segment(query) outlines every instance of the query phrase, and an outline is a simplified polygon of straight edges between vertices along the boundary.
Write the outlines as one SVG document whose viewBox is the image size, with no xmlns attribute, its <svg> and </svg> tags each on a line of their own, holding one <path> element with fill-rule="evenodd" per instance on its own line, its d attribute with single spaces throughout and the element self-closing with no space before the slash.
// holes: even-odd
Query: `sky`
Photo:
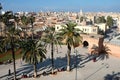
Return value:
<svg viewBox="0 0 120 80">
<path fill-rule="evenodd" d="M 120 12 L 120 0 L 0 0 L 0 2 L 2 5 L 4 11 L 11 10 L 15 12 L 22 11 L 34 12 L 45 11 L 76 11 L 74 12 L 78 11 L 76 12 L 80 11 L 81 8 L 84 12 L 103 12 L 101 11 L 106 12 Z"/>
</svg>

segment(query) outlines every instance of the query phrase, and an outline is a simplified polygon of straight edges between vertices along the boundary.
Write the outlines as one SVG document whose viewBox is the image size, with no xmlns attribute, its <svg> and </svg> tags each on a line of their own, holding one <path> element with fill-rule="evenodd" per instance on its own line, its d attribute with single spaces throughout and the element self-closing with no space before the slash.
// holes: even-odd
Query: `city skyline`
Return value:
<svg viewBox="0 0 120 80">
<path fill-rule="evenodd" d="M 3 10 L 8 11 L 6 10 L 11 10 L 15 12 L 21 11 L 25 11 L 29 12 L 33 11 L 34 12 L 38 12 L 42 10 L 43 11 L 73 11 L 77 12 L 80 11 L 81 8 L 84 12 L 103 12 L 101 11 L 108 12 L 120 12 L 120 4 L 119 6 L 120 0 L 113 0 L 115 1 L 111 0 L 112 1 L 106 0 L 103 1 L 99 0 L 81 0 L 83 1 L 79 0 L 68 0 L 70 1 L 66 0 L 68 1 L 62 0 L 28 0 L 30 1 L 26 0 L 13 0 L 15 1 L 9 0 L 1 0 L 0 3 L 2 4 Z"/>
</svg>

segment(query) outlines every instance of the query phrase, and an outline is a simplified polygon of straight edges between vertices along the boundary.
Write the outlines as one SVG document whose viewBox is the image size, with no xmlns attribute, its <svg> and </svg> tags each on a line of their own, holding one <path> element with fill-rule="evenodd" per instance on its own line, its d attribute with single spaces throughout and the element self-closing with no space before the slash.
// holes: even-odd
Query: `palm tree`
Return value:
<svg viewBox="0 0 120 80">
<path fill-rule="evenodd" d="M 46 44 L 51 46 L 51 56 L 52 70 L 52 75 L 54 72 L 54 49 L 55 47 L 54 46 L 55 44 L 57 48 L 57 45 L 60 45 L 61 41 L 60 42 L 61 39 L 59 35 L 55 32 L 55 28 L 53 27 L 49 27 L 45 30 L 45 34 L 44 32 L 42 36 L 42 42 L 43 40 Z"/>
<path fill-rule="evenodd" d="M 38 63 L 44 61 L 42 60 L 46 58 L 45 53 L 46 53 L 46 49 L 44 45 L 41 41 L 31 40 L 32 39 L 25 41 L 22 46 L 22 49 L 23 57 L 22 57 L 24 61 L 29 62 L 27 63 L 33 64 L 34 70 L 34 77 L 37 77 L 37 65 Z"/>
<path fill-rule="evenodd" d="M 98 59 L 104 60 L 106 57 L 106 59 L 109 58 L 110 53 L 111 55 L 109 47 L 107 45 L 103 45 L 104 38 L 103 40 L 103 38 L 99 38 L 98 46 L 94 45 L 92 48 L 91 54 L 94 54 L 98 56 L 100 58 Z"/>
<path fill-rule="evenodd" d="M 6 32 L 9 27 L 10 24 L 11 26 L 11 22 L 8 20 L 13 19 L 14 19 L 14 16 L 12 11 L 7 11 L 7 13 L 6 11 L 4 15 L 2 15 L 2 21 L 5 25 L 4 32 L 5 37 L 6 36 Z"/>
<path fill-rule="evenodd" d="M 2 20 L 4 23 L 6 27 L 5 28 L 5 36 L 3 40 L 4 41 L 4 45 L 5 51 L 8 51 L 8 49 L 6 49 L 6 45 L 8 47 L 9 45 L 9 47 L 12 52 L 13 63 L 14 71 L 14 80 L 16 80 L 16 71 L 15 58 L 15 49 L 16 45 L 15 42 L 16 44 L 19 40 L 19 32 L 18 31 L 20 30 L 16 30 L 14 25 L 15 25 L 14 21 L 12 20 L 14 20 L 14 16 L 12 11 L 8 11 L 3 15 Z"/>
<path fill-rule="evenodd" d="M 13 63 L 14 73 L 14 80 L 16 80 L 16 71 L 15 58 L 15 49 L 16 45 L 19 40 L 19 35 L 17 34 L 19 34 L 18 30 L 16 30 L 14 26 L 9 26 L 9 28 L 7 32 L 6 33 L 6 37 L 3 39 L 5 46 L 9 46 L 9 47 L 12 52 Z M 8 48 L 7 51 L 9 50 Z"/>
<path fill-rule="evenodd" d="M 29 21 L 28 17 L 27 17 L 23 15 L 22 17 L 21 15 L 21 20 L 23 27 L 27 27 L 28 23 L 29 25 Z"/>
<path fill-rule="evenodd" d="M 46 53 L 46 49 L 44 43 L 43 44 L 41 40 L 38 41 L 34 39 L 34 35 L 33 34 L 34 34 L 33 27 L 33 23 L 35 19 L 32 15 L 29 19 L 29 22 L 25 16 L 23 18 L 23 23 L 27 25 L 29 23 L 31 23 L 32 28 L 32 38 L 27 40 L 28 41 L 24 40 L 26 41 L 21 43 L 23 43 L 22 46 L 23 60 L 24 60 L 29 63 L 32 64 L 33 64 L 34 70 L 34 77 L 37 77 L 37 65 L 38 63 L 44 61 L 42 60 L 46 58 L 45 53 Z"/>
<path fill-rule="evenodd" d="M 70 71 L 70 60 L 71 48 L 73 47 L 74 48 L 78 46 L 79 46 L 80 43 L 82 43 L 82 38 L 79 33 L 80 30 L 74 27 L 76 27 L 76 24 L 71 22 L 68 22 L 65 27 L 64 25 L 63 27 L 60 31 L 60 35 L 64 37 L 63 38 L 66 44 L 68 49 L 67 58 L 67 71 Z"/>
</svg>

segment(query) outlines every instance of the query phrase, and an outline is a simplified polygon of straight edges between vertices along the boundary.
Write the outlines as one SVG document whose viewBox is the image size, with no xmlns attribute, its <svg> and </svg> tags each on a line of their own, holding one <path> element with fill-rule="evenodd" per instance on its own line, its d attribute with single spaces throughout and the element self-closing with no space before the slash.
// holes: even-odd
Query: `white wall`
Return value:
<svg viewBox="0 0 120 80">
<path fill-rule="evenodd" d="M 98 28 L 91 25 L 88 25 L 84 26 L 77 26 L 75 27 L 83 31 L 83 33 L 92 34 L 97 34 L 98 32 Z"/>
<path fill-rule="evenodd" d="M 105 31 L 105 25 L 107 24 L 104 23 L 100 23 L 102 24 L 96 24 L 96 26 L 98 26 L 100 30 L 101 30 Z M 107 28 L 108 30 L 108 27 Z"/>
<path fill-rule="evenodd" d="M 93 34 L 97 34 L 98 32 L 98 28 L 90 25 L 86 26 L 76 26 L 76 28 L 80 29 L 80 30 L 84 32 L 82 33 Z M 62 30 L 62 26 L 60 25 L 55 25 L 55 31 L 58 32 L 61 28 Z"/>
</svg>

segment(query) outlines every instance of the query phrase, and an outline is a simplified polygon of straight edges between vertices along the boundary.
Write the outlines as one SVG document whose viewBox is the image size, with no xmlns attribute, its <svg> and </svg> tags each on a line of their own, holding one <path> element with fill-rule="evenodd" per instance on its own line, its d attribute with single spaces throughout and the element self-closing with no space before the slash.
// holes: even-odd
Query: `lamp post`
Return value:
<svg viewBox="0 0 120 80">
<path fill-rule="evenodd" d="M 76 55 L 75 62 L 76 60 L 75 65 L 76 70 L 75 75 L 75 80 L 77 80 L 77 51 L 78 50 L 74 49 L 75 57 Z"/>
</svg>

